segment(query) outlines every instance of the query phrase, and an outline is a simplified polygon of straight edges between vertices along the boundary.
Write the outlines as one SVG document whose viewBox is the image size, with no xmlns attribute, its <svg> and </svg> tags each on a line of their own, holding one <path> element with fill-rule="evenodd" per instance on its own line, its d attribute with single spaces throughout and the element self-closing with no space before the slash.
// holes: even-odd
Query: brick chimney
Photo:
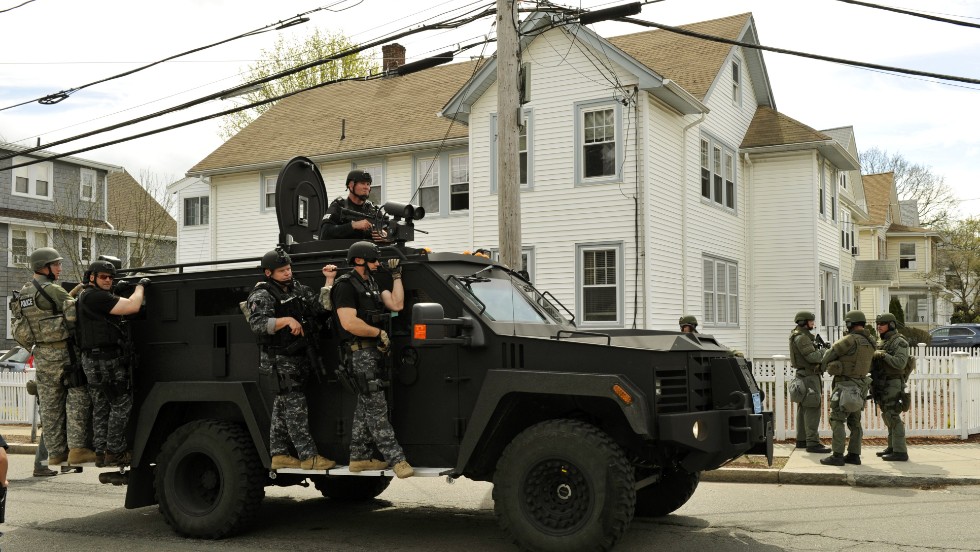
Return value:
<svg viewBox="0 0 980 552">
<path fill-rule="evenodd" d="M 405 55 L 406 51 L 405 47 L 397 43 L 382 46 L 383 64 L 383 69 L 385 73 L 392 71 L 405 64 Z"/>
</svg>

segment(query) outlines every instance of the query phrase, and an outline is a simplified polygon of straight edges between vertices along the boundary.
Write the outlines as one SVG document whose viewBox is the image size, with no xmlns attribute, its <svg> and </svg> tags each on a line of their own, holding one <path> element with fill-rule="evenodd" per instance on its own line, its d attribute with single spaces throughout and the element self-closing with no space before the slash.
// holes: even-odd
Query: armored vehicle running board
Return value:
<svg viewBox="0 0 980 552">
<path fill-rule="evenodd" d="M 394 477 L 395 475 L 392 469 L 378 470 L 367 470 L 359 472 L 350 472 L 347 466 L 340 466 L 327 470 L 307 470 L 295 468 L 287 468 L 276 470 L 269 470 L 270 478 L 275 479 L 276 474 L 326 475 L 335 476 L 362 476 L 377 477 L 381 476 Z M 452 474 L 454 468 L 422 467 L 414 467 L 414 477 L 435 477 L 448 476 Z"/>
</svg>

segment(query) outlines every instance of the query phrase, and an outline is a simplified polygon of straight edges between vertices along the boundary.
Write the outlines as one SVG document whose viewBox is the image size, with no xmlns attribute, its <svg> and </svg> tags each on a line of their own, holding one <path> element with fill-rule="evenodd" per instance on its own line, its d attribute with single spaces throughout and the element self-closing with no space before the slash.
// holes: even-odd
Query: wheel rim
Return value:
<svg viewBox="0 0 980 552">
<path fill-rule="evenodd" d="M 211 512 L 218 502 L 222 489 L 222 480 L 219 467 L 210 456 L 199 452 L 194 452 L 186 455 L 177 462 L 172 473 L 171 483 L 178 499 L 177 504 L 180 509 L 187 514 L 197 516 L 205 515 Z"/>
<path fill-rule="evenodd" d="M 527 471 L 521 485 L 522 506 L 525 516 L 533 522 L 542 532 L 553 535 L 563 535 L 573 533 L 585 525 L 590 516 L 593 505 L 592 495 L 593 491 L 586 475 L 574 464 L 558 459 L 546 459 L 536 464 Z"/>
</svg>

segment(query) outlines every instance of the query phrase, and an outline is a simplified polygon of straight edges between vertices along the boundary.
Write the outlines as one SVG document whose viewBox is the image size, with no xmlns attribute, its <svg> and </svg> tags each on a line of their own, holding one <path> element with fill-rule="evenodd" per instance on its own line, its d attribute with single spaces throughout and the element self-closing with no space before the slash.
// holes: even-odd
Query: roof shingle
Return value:
<svg viewBox="0 0 980 552">
<path fill-rule="evenodd" d="M 747 148 L 830 141 L 831 137 L 785 115 L 765 106 L 760 106 L 757 110 L 742 142 L 741 148 Z"/>
</svg>

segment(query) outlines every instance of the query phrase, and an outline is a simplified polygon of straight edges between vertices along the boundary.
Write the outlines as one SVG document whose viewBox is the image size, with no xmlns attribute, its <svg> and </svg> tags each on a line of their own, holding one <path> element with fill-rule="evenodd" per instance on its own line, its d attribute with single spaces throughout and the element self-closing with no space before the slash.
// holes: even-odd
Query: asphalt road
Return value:
<svg viewBox="0 0 980 552">
<path fill-rule="evenodd" d="M 96 470 L 47 478 L 31 478 L 32 457 L 12 454 L 6 523 L 1 526 L 0 548 L 3 552 L 24 550 L 113 551 L 266 551 L 270 550 L 389 551 L 515 551 L 495 524 L 489 484 L 461 480 L 450 486 L 438 478 L 396 480 L 378 500 L 351 506 L 322 498 L 313 487 L 268 488 L 258 520 L 249 532 L 223 541 L 197 541 L 175 537 L 154 506 L 130 511 L 123 508 L 125 488 L 98 484 Z M 654 520 L 635 520 L 615 551 L 670 550 L 674 552 L 799 550 L 804 551 L 980 551 L 975 527 L 980 509 L 980 490 L 977 486 L 930 490 L 833 487 L 760 484 L 703 483 L 688 504 L 671 516 Z"/>
</svg>

